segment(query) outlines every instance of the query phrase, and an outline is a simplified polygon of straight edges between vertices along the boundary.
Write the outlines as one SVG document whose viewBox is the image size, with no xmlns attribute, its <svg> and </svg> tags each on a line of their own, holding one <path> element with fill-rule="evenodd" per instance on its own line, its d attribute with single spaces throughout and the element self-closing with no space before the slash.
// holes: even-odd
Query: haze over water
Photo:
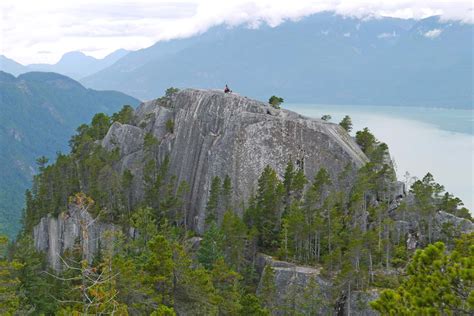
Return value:
<svg viewBox="0 0 474 316">
<path fill-rule="evenodd" d="M 474 195 L 474 164 L 473 159 L 474 153 L 473 110 L 461 109 L 374 106 L 294 104 L 288 104 L 283 107 L 310 117 L 320 118 L 324 113 L 332 116 L 332 122 L 339 122 L 346 115 L 351 116 L 354 126 L 351 135 L 355 135 L 355 131 L 368 127 L 379 140 L 388 144 L 392 157 L 395 161 L 399 180 L 404 181 L 404 176 L 407 170 L 413 176 L 421 178 L 428 172 L 432 173 L 436 181 L 444 186 L 447 191 L 462 199 L 466 207 L 473 211 Z"/>
</svg>

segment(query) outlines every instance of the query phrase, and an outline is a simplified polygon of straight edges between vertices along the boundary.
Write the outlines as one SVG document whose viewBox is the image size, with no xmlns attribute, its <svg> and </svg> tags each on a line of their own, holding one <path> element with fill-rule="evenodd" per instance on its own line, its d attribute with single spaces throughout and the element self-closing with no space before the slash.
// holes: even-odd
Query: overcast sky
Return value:
<svg viewBox="0 0 474 316">
<path fill-rule="evenodd" d="M 205 31 L 210 27 L 223 23 L 232 26 L 243 24 L 252 27 L 265 23 L 275 26 L 287 19 L 297 19 L 322 11 L 333 11 L 339 14 L 364 18 L 386 16 L 417 19 L 439 14 L 444 20 L 456 20 L 473 24 L 473 2 L 469 0 L 351 0 L 347 1 L 335 0 L 261 0 L 257 1 L 233 0 L 194 0 L 172 1 L 150 0 L 39 0 L 0 0 L 0 53 L 24 64 L 41 62 L 56 63 L 65 52 L 78 50 L 95 57 L 100 58 L 119 48 L 134 50 L 150 46 L 156 41 L 188 36 Z"/>
</svg>

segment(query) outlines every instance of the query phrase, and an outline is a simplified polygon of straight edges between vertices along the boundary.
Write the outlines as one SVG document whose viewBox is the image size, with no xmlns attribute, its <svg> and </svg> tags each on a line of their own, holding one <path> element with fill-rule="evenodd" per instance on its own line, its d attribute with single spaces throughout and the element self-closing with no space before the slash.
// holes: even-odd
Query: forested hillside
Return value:
<svg viewBox="0 0 474 316">
<path fill-rule="evenodd" d="M 19 231 L 21 213 L 24 203 L 23 193 L 31 184 L 32 176 L 37 170 L 36 159 L 42 156 L 53 160 L 57 152 L 68 152 L 67 142 L 77 126 L 90 120 L 95 113 L 100 112 L 111 113 L 119 109 L 124 104 L 136 105 L 139 101 L 122 93 L 111 91 L 97 91 L 85 88 L 77 82 L 67 77 L 53 73 L 29 73 L 16 77 L 0 71 L 0 172 L 2 179 L 0 183 L 0 231 L 12 237 Z"/>
<path fill-rule="evenodd" d="M 81 125 L 70 141 L 71 154 L 58 154 L 54 163 L 43 163 L 31 189 L 27 191 L 23 231 L 0 262 L 3 272 L 0 285 L 2 313 L 75 315 L 104 314 L 129 315 L 315 315 L 358 314 L 379 312 L 383 314 L 468 314 L 474 312 L 473 289 L 474 242 L 473 227 L 469 211 L 463 208 L 460 200 L 445 192 L 430 174 L 403 187 L 396 179 L 387 145 L 378 141 L 368 128 L 355 133 L 355 142 L 369 159 L 359 167 L 350 163 L 338 172 L 321 167 L 308 177 L 310 160 L 288 159 L 281 174 L 268 163 L 253 181 L 254 186 L 248 199 L 239 203 L 238 184 L 229 176 L 213 176 L 208 182 L 203 230 L 195 223 L 189 196 L 193 186 L 172 172 L 175 162 L 167 152 L 185 130 L 180 120 L 190 115 L 212 127 L 213 116 L 193 111 L 205 105 L 218 107 L 218 100 L 228 100 L 216 115 L 240 119 L 232 99 L 242 106 L 245 118 L 256 112 L 268 126 L 277 126 L 276 121 L 305 121 L 302 117 L 239 97 L 213 93 L 169 89 L 164 97 L 141 105 L 137 112 L 127 105 L 111 116 L 101 113 L 95 115 L 90 124 Z M 348 137 L 344 146 L 354 143 L 348 133 L 352 127 L 347 117 L 340 126 L 322 121 L 313 122 L 320 132 L 335 131 Z M 320 148 L 320 156 L 344 157 L 337 147 Z M 131 159 L 138 151 L 144 155 L 129 169 L 123 169 L 121 161 Z M 137 174 L 142 174 L 143 192 L 135 192 L 134 182 Z M 165 126 L 158 139 L 153 128 L 141 135 L 138 130 Z M 127 141 L 140 134 L 143 140 L 137 148 Z M 213 134 L 225 138 L 229 124 Z M 121 138 L 115 147 L 104 147 L 108 140 Z M 62 240 L 51 240 L 57 231 L 69 233 L 61 235 Z M 320 138 L 327 143 L 339 139 L 335 133 L 333 138 Z M 159 121 L 164 113 L 175 115 L 164 121 Z M 115 134 L 122 125 L 127 133 Z M 61 252 L 55 252 L 57 244 L 62 244 Z M 156 116 L 144 115 L 145 108 Z M 207 139 L 202 129 L 199 137 Z M 194 177 L 209 175 L 203 172 Z M 291 140 L 298 136 L 286 135 Z M 146 122 L 139 120 L 143 114 Z"/>
</svg>

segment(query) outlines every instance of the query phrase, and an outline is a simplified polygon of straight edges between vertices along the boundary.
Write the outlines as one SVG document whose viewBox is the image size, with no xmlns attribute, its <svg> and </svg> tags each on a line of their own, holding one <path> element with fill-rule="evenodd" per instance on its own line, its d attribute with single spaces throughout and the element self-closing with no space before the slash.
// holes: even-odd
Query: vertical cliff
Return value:
<svg viewBox="0 0 474 316">
<path fill-rule="evenodd" d="M 39 224 L 34 227 L 33 232 L 35 246 L 37 250 L 45 252 L 49 264 L 54 270 L 59 271 L 63 267 L 62 258 L 66 250 L 72 250 L 75 245 L 80 246 L 84 257 L 90 264 L 99 249 L 100 245 L 107 245 L 107 233 L 118 229 L 113 225 L 100 222 L 92 218 L 88 212 L 81 209 L 75 205 L 70 205 L 67 211 L 61 214 L 56 218 L 50 215 L 41 219 Z"/>
</svg>

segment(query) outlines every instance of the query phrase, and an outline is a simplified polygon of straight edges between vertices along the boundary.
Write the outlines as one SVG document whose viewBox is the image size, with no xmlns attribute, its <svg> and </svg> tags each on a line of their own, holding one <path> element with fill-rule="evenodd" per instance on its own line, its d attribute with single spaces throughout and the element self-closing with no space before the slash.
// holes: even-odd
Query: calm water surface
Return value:
<svg viewBox="0 0 474 316">
<path fill-rule="evenodd" d="M 461 198 L 469 209 L 473 212 L 474 188 L 474 155 L 473 110 L 376 106 L 358 106 L 299 104 L 284 104 L 284 108 L 300 113 L 306 116 L 320 118 L 324 113 L 332 116 L 332 122 L 338 122 L 346 115 L 351 116 L 354 126 L 354 131 L 350 134 L 354 135 L 355 131 L 367 127 L 372 131 L 379 140 L 388 144 L 391 154 L 395 161 L 399 179 L 403 179 L 404 174 L 408 171 L 411 175 L 420 178 L 430 171 L 434 176 L 436 181 L 445 186 L 446 190 Z"/>
</svg>

